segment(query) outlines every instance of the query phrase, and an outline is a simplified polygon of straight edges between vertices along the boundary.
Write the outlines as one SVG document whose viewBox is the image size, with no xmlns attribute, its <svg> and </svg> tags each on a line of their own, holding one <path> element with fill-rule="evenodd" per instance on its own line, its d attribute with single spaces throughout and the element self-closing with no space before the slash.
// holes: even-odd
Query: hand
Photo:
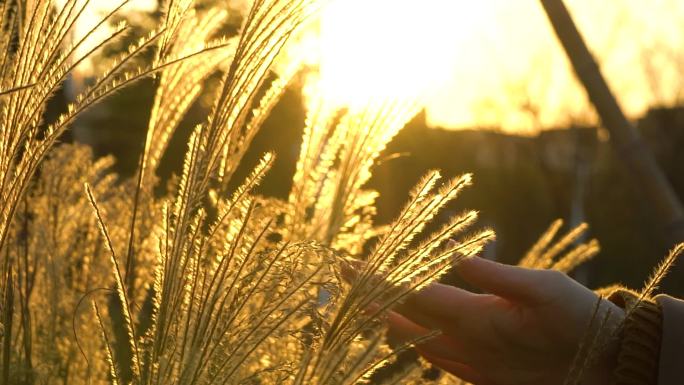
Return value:
<svg viewBox="0 0 684 385">
<path fill-rule="evenodd" d="M 419 353 L 432 363 L 466 381 L 476 384 L 530 384 L 562 384 L 567 375 L 581 340 L 589 323 L 598 298 L 596 294 L 560 272 L 549 270 L 535 270 L 501 264 L 480 258 L 471 258 L 458 265 L 456 269 L 465 281 L 492 294 L 476 294 L 456 287 L 434 283 L 413 296 L 402 306 L 388 316 L 390 334 L 404 341 L 427 334 L 432 330 L 439 329 L 443 334 L 417 347 Z M 618 341 L 612 341 L 587 373 L 585 379 L 588 384 L 607 384 L 616 359 Z M 616 325 L 625 317 L 622 309 L 603 299 L 596 322 L 600 323 L 606 310 L 610 309 L 609 325 Z"/>
</svg>

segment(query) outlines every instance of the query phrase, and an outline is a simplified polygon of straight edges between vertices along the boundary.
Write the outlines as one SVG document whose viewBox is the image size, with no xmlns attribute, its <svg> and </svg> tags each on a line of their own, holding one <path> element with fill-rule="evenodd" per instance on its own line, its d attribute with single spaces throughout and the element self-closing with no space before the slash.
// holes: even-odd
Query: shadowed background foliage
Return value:
<svg viewBox="0 0 684 385">
<path fill-rule="evenodd" d="M 508 135 L 491 128 L 453 131 L 427 126 L 422 112 L 389 143 L 369 185 L 380 192 L 378 203 L 378 220 L 386 224 L 397 215 L 408 191 L 428 169 L 441 169 L 446 177 L 468 172 L 475 173 L 475 182 L 454 205 L 452 213 L 468 208 L 480 210 L 482 224 L 493 227 L 498 238 L 484 251 L 488 257 L 511 263 L 516 262 L 555 218 L 563 218 L 569 228 L 585 220 L 590 226 L 590 234 L 601 242 L 601 253 L 574 273 L 575 278 L 594 288 L 617 282 L 637 288 L 670 247 L 649 218 L 647 205 L 640 199 L 619 167 L 607 141 L 601 139 L 596 127 L 563 127 L 544 131 L 533 137 Z M 137 164 L 153 90 L 150 81 L 138 84 L 134 91 L 117 95 L 85 116 L 79 123 L 76 132 L 94 147 L 97 155 L 113 154 L 117 160 L 116 169 L 123 176 L 131 176 Z M 260 193 L 270 196 L 285 197 L 289 191 L 304 124 L 304 112 L 299 88 L 295 83 L 287 92 L 255 139 L 238 172 L 236 180 L 241 180 L 265 151 L 276 151 L 276 163 L 260 187 Z M 680 197 L 684 196 L 684 154 L 676 150 L 684 144 L 684 108 L 664 108 L 651 110 L 636 123 Z M 199 99 L 183 122 L 171 142 L 169 151 L 163 159 L 159 174 L 164 180 L 179 171 L 190 128 L 208 112 Z M 684 293 L 675 283 L 682 277 L 673 275 L 665 280 L 664 286 L 675 295 Z"/>
</svg>

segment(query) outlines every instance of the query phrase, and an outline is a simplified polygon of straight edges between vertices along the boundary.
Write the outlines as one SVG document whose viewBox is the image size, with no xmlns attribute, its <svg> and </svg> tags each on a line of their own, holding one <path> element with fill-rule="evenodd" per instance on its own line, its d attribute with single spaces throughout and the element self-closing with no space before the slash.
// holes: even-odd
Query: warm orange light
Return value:
<svg viewBox="0 0 684 385">
<path fill-rule="evenodd" d="M 373 98 L 417 96 L 427 108 L 429 124 L 450 128 L 496 127 L 508 132 L 533 133 L 545 127 L 563 126 L 573 122 L 596 122 L 593 111 L 571 70 L 538 1 L 487 0 L 483 1 L 439 0 L 330 0 L 321 17 L 319 57 L 323 94 L 343 104 L 361 104 Z M 683 98 L 684 78 L 680 64 L 684 55 L 684 3 L 677 0 L 656 0 L 645 2 L 641 0 L 566 0 L 579 26 L 599 60 L 606 76 L 628 114 L 638 117 L 648 106 L 681 103 Z"/>
<path fill-rule="evenodd" d="M 71 38 L 73 43 L 77 42 L 89 33 L 89 37 L 84 43 L 80 45 L 76 52 L 76 57 L 81 57 L 91 50 L 112 33 L 113 27 L 111 24 L 104 24 L 91 33 L 105 15 L 109 14 L 113 10 L 121 3 L 121 1 L 101 0 L 90 0 L 87 4 L 77 21 L 73 29 Z M 130 0 L 123 8 L 118 15 L 135 16 L 135 12 L 151 12 L 157 9 L 158 5 L 157 0 Z M 83 75 L 88 76 L 92 70 L 92 64 L 90 60 L 85 60 L 77 69 L 77 75 Z M 56 4 L 60 7 L 64 6 L 65 0 L 58 0 Z M 77 3 L 79 9 L 86 1 L 82 0 Z"/>
<path fill-rule="evenodd" d="M 359 107 L 371 100 L 393 98 L 417 100 L 427 107 L 429 124 L 449 128 L 496 127 L 508 132 L 533 133 L 544 127 L 564 126 L 572 122 L 595 122 L 595 117 L 582 89 L 576 82 L 538 1 L 487 0 L 475 1 L 451 0 L 326 0 L 316 32 L 305 51 L 311 56 L 306 60 L 320 67 L 320 84 L 315 88 L 335 104 Z M 684 2 L 677 0 L 566 0 L 580 28 L 598 59 L 607 78 L 627 113 L 634 118 L 651 106 L 681 104 L 684 100 L 684 71 L 680 68 L 684 55 Z M 94 25 L 101 16 L 118 4 L 107 0 L 92 0 L 73 34 L 76 40 Z M 131 0 L 126 10 L 151 10 L 156 8 L 157 0 Z M 78 53 L 83 53 L 109 32 L 103 27 Z M 230 0 L 246 4 L 249 0 Z M 87 72 L 88 62 L 80 67 Z"/>
<path fill-rule="evenodd" d="M 411 0 L 333 0 L 323 11 L 320 26 L 320 71 L 321 87 L 326 96 L 342 104 L 350 105 L 366 103 L 369 99 L 388 98 L 418 98 L 427 93 L 447 75 L 453 63 L 456 52 L 452 44 L 453 36 L 452 16 L 457 8 L 455 1 L 425 0 L 419 2 Z"/>
</svg>

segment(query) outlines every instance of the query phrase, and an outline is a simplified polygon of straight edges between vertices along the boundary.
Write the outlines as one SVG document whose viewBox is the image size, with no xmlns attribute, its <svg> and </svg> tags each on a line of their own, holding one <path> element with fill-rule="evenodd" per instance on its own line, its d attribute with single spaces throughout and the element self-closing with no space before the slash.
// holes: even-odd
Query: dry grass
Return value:
<svg viewBox="0 0 684 385">
<path fill-rule="evenodd" d="M 109 64 L 56 121 L 43 121 L 46 104 L 74 69 L 127 32 L 122 23 L 84 55 L 77 55 L 86 39 L 70 42 L 71 33 L 88 3 L 84 0 L 67 0 L 59 7 L 51 0 L 17 0 L 0 2 L 0 200 L 0 322 L 2 326 L 0 384 L 351 384 L 368 381 L 375 370 L 392 361 L 406 346 L 391 349 L 385 342 L 381 317 L 410 294 L 440 278 L 458 260 L 476 254 L 493 235 L 492 231 L 477 231 L 452 244 L 478 217 L 474 211 L 455 216 L 434 233 L 426 234 L 423 228 L 472 181 L 470 174 L 444 181 L 436 170 L 428 173 L 411 192 L 407 204 L 393 223 L 380 227 L 373 222 L 377 193 L 363 188 L 379 155 L 391 139 L 418 110 L 411 101 L 386 100 L 342 113 L 322 98 L 309 97 L 303 142 L 289 199 L 283 201 L 256 195 L 254 190 L 273 163 L 275 154 L 267 154 L 236 190 L 227 187 L 257 131 L 299 68 L 294 58 L 276 80 L 266 81 L 292 33 L 320 6 L 316 0 L 254 0 L 237 37 L 215 37 L 229 14 L 219 6 L 196 7 L 192 0 L 167 0 L 158 27 Z M 115 92 L 147 76 L 155 76 L 156 87 L 143 154 L 136 178 L 120 181 L 110 170 L 112 159 L 93 160 L 89 150 L 79 145 L 57 145 L 58 139 L 83 111 Z M 171 136 L 202 88 L 202 83 L 218 70 L 222 74 L 209 117 L 194 129 L 187 145 L 182 172 L 165 196 L 154 196 L 155 173 Z M 568 271 L 598 252 L 596 240 L 576 245 L 561 258 L 562 251 L 575 243 L 585 229 L 581 226 L 550 246 L 561 224 L 556 222 L 520 263 L 524 266 Z M 426 382 L 421 375 L 425 365 L 421 362 L 402 368 L 383 381 L 388 384 L 417 384 Z M 85 36 L 93 36 L 118 13 L 123 3 Z M 643 292 L 646 297 L 670 265 L 668 261 Z M 355 269 L 352 280 L 342 278 L 344 269 Z M 140 57 L 151 49 L 154 53 L 146 65 Z M 457 383 L 452 377 L 442 377 L 441 383 Z M 267 91 L 256 101 L 259 89 Z"/>
<path fill-rule="evenodd" d="M 3 335 L 0 383 L 139 384 L 349 384 L 367 381 L 375 370 L 389 362 L 404 348 L 389 349 L 379 320 L 388 309 L 414 291 L 441 277 L 457 259 L 476 253 L 493 234 L 480 231 L 446 248 L 447 241 L 464 231 L 476 218 L 474 211 L 455 218 L 434 234 L 423 234 L 423 227 L 470 182 L 470 175 L 443 182 L 438 172 L 430 172 L 411 194 L 409 202 L 393 225 L 378 228 L 373 222 L 376 192 L 362 189 L 381 150 L 418 109 L 411 103 L 390 100 L 341 114 L 324 100 L 309 100 L 308 117 L 292 193 L 286 202 L 258 196 L 253 191 L 273 163 L 274 155 L 268 153 L 236 190 L 228 190 L 233 174 L 259 128 L 298 69 L 295 60 L 276 80 L 266 84 L 270 69 L 292 34 L 319 5 L 314 0 L 257 0 L 246 15 L 239 36 L 215 38 L 228 12 L 217 6 L 196 8 L 191 0 L 166 1 L 159 26 L 113 61 L 56 121 L 41 121 L 47 101 L 80 63 L 128 31 L 122 23 L 84 56 L 76 56 L 83 41 L 69 43 L 71 32 L 88 2 L 69 0 L 61 7 L 48 0 L 2 2 L 0 89 L 1 106 L 0 190 L 3 202 L 0 226 L 2 317 Z M 155 75 L 157 88 L 137 177 L 120 183 L 110 171 L 111 159 L 93 161 L 89 150 L 79 145 L 57 145 L 58 138 L 84 110 L 141 78 Z M 166 196 L 154 197 L 155 171 L 178 124 L 200 92 L 202 82 L 226 63 L 208 120 L 193 129 L 181 174 Z M 421 381 L 419 364 L 396 374 L 388 383 Z M 351 283 L 342 279 L 342 268 L 359 259 L 366 260 Z M 118 13 L 120 6 L 87 35 L 93 35 Z M 148 65 L 137 57 L 152 49 L 155 55 Z M 364 244 L 376 239 L 372 253 L 364 255 Z M 261 99 L 254 100 L 260 88 L 268 88 Z"/>
</svg>

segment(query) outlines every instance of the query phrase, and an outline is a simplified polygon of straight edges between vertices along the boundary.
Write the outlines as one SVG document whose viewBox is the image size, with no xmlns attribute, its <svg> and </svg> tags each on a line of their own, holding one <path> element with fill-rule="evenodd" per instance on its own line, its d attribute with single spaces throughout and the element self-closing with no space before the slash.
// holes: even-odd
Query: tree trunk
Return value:
<svg viewBox="0 0 684 385">
<path fill-rule="evenodd" d="M 565 50 L 577 76 L 585 89 L 603 124 L 609 132 L 613 147 L 634 183 L 643 194 L 655 217 L 673 242 L 684 242 L 684 210 L 683 206 L 663 172 L 657 164 L 654 157 L 642 140 L 636 128 L 626 117 L 601 73 L 600 69 L 579 32 L 562 0 L 540 0 L 558 38 Z"/>
<path fill-rule="evenodd" d="M 585 89 L 605 128 L 609 131 L 612 146 L 625 170 L 635 187 L 642 195 L 655 222 L 669 247 L 684 240 L 684 209 L 680 200 L 650 151 L 646 146 L 635 126 L 627 119 L 603 76 L 597 63 L 584 41 L 571 16 L 562 0 L 540 0 L 553 28 L 565 51 L 579 80 Z M 684 277 L 684 269 L 679 267 L 674 281 L 681 281 Z M 683 287 L 682 282 L 678 282 L 677 289 Z"/>
</svg>

